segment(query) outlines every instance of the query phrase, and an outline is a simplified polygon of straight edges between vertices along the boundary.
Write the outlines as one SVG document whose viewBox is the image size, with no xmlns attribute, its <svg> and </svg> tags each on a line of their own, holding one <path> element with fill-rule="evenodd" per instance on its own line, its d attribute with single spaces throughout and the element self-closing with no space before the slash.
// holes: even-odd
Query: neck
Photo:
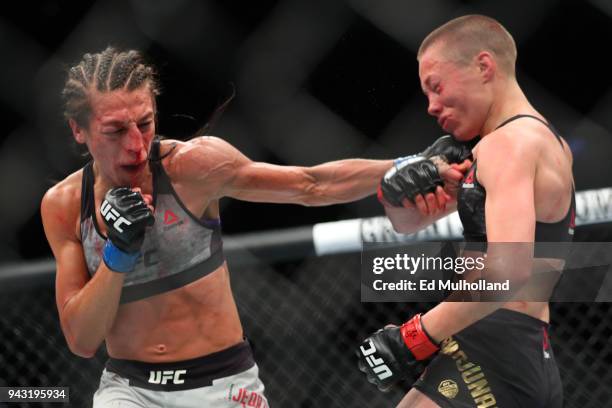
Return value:
<svg viewBox="0 0 612 408">
<path fill-rule="evenodd" d="M 514 78 L 512 78 L 502 82 L 494 88 L 493 102 L 490 107 L 486 120 L 481 129 L 481 136 L 483 137 L 492 132 L 504 121 L 509 118 L 518 114 L 531 114 L 539 117 L 541 116 L 531 105 L 520 87 Z"/>
</svg>

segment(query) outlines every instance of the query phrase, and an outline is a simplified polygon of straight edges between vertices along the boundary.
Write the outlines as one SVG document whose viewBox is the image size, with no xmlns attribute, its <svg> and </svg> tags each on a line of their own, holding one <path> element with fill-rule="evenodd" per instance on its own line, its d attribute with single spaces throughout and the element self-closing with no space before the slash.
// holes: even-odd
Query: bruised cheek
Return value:
<svg viewBox="0 0 612 408">
<path fill-rule="evenodd" d="M 112 162 L 118 155 L 118 151 L 109 143 L 101 143 L 95 148 L 97 153 L 93 159 L 103 160 L 107 162 Z"/>
<path fill-rule="evenodd" d="M 469 95 L 464 92 L 458 91 L 460 92 L 454 92 L 448 95 L 445 102 L 445 105 L 450 108 L 453 108 L 454 111 L 462 115 L 467 115 L 471 109 L 472 105 L 469 99 Z"/>
<path fill-rule="evenodd" d="M 150 151 L 152 143 L 154 136 L 154 131 L 151 131 L 150 133 L 145 136 L 145 143 L 146 151 L 147 155 L 150 154 Z"/>
<path fill-rule="evenodd" d="M 115 171 L 116 173 L 115 165 L 120 153 L 115 144 L 108 140 L 102 141 L 97 141 L 91 144 L 90 151 L 93 159 L 97 164 L 101 171 L 108 177 L 114 177 Z"/>
<path fill-rule="evenodd" d="M 455 110 L 460 110 L 461 108 L 461 104 L 459 99 L 454 95 L 447 95 L 442 98 L 442 103 L 444 107 L 448 108 L 452 108 Z"/>
</svg>

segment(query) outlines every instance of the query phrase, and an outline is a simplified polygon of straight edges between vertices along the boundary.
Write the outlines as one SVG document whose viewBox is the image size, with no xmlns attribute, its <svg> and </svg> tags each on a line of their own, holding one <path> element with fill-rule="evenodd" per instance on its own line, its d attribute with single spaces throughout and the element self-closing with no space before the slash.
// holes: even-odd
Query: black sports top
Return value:
<svg viewBox="0 0 612 408">
<path fill-rule="evenodd" d="M 485 216 L 485 209 L 486 189 L 477 181 L 477 163 L 475 159 L 470 169 L 462 181 L 458 194 L 458 212 L 464 228 L 464 238 L 468 243 L 472 242 L 487 243 Z M 574 191 L 572 187 L 572 195 L 571 204 L 565 217 L 560 221 L 553 223 L 536 222 L 535 235 L 535 242 L 571 242 L 573 238 L 575 222 L 575 196 Z M 537 117 L 523 114 L 514 116 L 503 122 L 497 129 L 512 121 L 526 117 L 536 119 L 549 128 L 563 148 L 560 134 L 551 125 Z M 539 250 L 536 244 L 535 251 L 535 257 L 547 257 L 542 246 Z M 472 247 L 483 249 L 483 245 Z"/>
<path fill-rule="evenodd" d="M 144 243 L 141 250 L 142 254 L 134 270 L 126 275 L 122 291 L 121 303 L 131 302 L 162 293 L 184 286 L 216 270 L 225 260 L 222 247 L 220 219 L 209 220 L 197 218 L 185 207 L 172 186 L 171 181 L 163 167 L 159 153 L 160 147 L 159 140 L 155 140 L 152 145 L 149 164 L 153 177 L 153 194 L 155 224 L 146 230 Z M 99 267 L 102 257 L 102 251 L 106 238 L 101 234 L 95 214 L 93 162 L 89 162 L 83 169 L 81 201 L 81 240 L 89 273 L 92 277 Z"/>
</svg>

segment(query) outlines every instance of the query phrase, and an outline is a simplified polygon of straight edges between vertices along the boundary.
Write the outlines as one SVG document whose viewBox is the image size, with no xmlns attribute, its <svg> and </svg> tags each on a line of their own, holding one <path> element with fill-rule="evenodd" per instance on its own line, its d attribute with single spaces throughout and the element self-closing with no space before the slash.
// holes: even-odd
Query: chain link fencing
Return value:
<svg viewBox="0 0 612 408">
<path fill-rule="evenodd" d="M 68 147 L 69 131 L 61 117 L 59 96 L 66 64 L 110 44 L 144 50 L 160 66 L 164 92 L 159 100 L 161 133 L 185 138 L 204 123 L 217 102 L 226 96 L 229 81 L 235 83 L 238 97 L 214 130 L 254 160 L 304 165 L 346 157 L 395 157 L 422 150 L 441 133 L 427 114 L 414 60 L 419 43 L 430 30 L 454 16 L 477 12 L 498 18 L 514 35 L 519 49 L 518 78 L 536 107 L 563 132 L 573 152 L 577 188 L 581 190 L 608 185 L 612 167 L 609 155 L 612 148 L 612 81 L 606 64 L 584 64 L 584 55 L 600 55 L 612 36 L 612 6 L 604 0 L 544 0 L 529 3 L 528 12 L 514 1 L 421 0 L 412 2 L 352 0 L 270 0 L 254 2 L 184 0 L 172 2 L 104 0 L 78 3 L 49 1 L 6 8 L 0 19 L 0 43 L 6 63 L 0 69 L 0 107 L 4 128 L 0 138 L 0 184 L 11 194 L 0 200 L 0 260 L 4 263 L 49 257 L 38 212 L 41 197 L 49 186 L 83 164 Z M 251 339 L 272 406 L 278 407 L 387 407 L 398 402 L 409 385 L 381 395 L 357 370 L 353 350 L 365 336 L 389 322 L 399 323 L 418 311 L 428 310 L 432 304 L 359 303 L 359 255 L 345 254 L 271 264 L 263 261 L 249 266 L 230 264 L 233 286 L 246 333 Z M 9 290 L 0 279 L 0 386 L 69 386 L 72 407 L 89 407 L 105 358 L 103 351 L 90 361 L 71 355 L 60 332 L 52 282 Z M 567 407 L 611 407 L 612 321 L 609 303 L 552 304 L 552 342 L 564 383 Z M 374 200 L 324 210 L 277 206 L 265 213 L 258 205 L 229 200 L 221 201 L 225 230 L 231 232 L 285 227 L 291 224 L 378 214 L 381 209 Z M 591 241 L 610 241 L 609 225 L 589 231 Z M 194 117 L 188 124 L 173 123 L 175 117 Z M 585 86 L 583 78 L 597 78 L 597 86 Z"/>
<path fill-rule="evenodd" d="M 434 304 L 377 303 L 360 303 L 360 255 L 349 254 L 307 258 L 303 260 L 270 265 L 262 261 L 254 265 L 232 267 L 232 284 L 246 334 L 251 340 L 269 401 L 273 407 L 384 407 L 396 405 L 409 388 L 410 381 L 383 395 L 357 370 L 354 352 L 360 341 L 373 331 L 390 322 L 399 324 L 415 313 L 426 311 Z M 59 326 L 52 285 L 5 293 L 0 301 L 0 333 L 3 340 L 0 344 L 1 386 L 70 386 L 70 407 L 89 407 L 105 360 L 102 350 L 90 361 L 72 355 L 67 347 Z M 551 339 L 563 381 L 567 408 L 598 408 L 610 406 L 612 398 L 612 345 L 610 338 L 612 334 L 611 303 L 558 303 L 551 306 Z"/>
</svg>

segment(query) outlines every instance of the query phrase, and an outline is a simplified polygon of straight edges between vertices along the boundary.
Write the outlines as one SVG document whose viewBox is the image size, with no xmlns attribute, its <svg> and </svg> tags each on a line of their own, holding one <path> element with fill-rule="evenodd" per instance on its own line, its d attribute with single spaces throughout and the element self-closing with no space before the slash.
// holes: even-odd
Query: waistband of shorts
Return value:
<svg viewBox="0 0 612 408">
<path fill-rule="evenodd" d="M 500 341 L 507 343 L 513 342 L 517 344 L 521 344 L 528 347 L 535 347 L 541 344 L 544 333 L 548 333 L 550 324 L 527 314 L 512 310 L 501 308 L 471 325 L 455 335 L 458 339 L 474 338 L 478 338 L 482 341 L 489 341 L 493 343 Z"/>
<path fill-rule="evenodd" d="M 193 389 L 212 385 L 213 380 L 237 374 L 246 371 L 255 365 L 251 347 L 247 339 L 226 349 L 203 356 L 192 359 L 174 362 L 152 363 L 138 361 L 109 358 L 105 366 L 106 370 L 119 375 L 129 380 L 129 385 L 151 390 L 164 391 L 176 391 Z"/>
<path fill-rule="evenodd" d="M 548 322 L 539 319 L 528 314 L 509 309 L 504 308 L 500 308 L 495 311 L 484 319 L 489 318 L 511 323 L 514 322 L 519 322 L 532 327 L 535 329 L 540 329 L 543 327 L 548 329 L 550 325 Z"/>
</svg>

